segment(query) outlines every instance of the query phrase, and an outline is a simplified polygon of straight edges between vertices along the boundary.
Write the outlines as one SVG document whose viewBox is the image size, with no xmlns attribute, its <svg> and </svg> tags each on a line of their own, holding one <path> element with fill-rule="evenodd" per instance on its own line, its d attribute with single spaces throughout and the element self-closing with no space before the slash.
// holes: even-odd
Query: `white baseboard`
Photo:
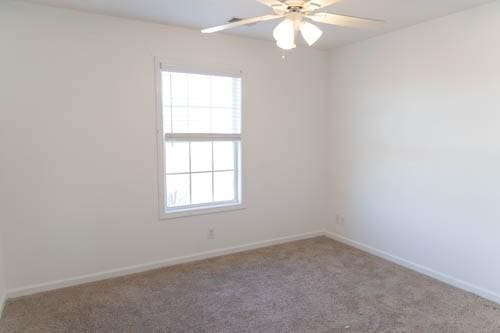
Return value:
<svg viewBox="0 0 500 333">
<path fill-rule="evenodd" d="M 500 304 L 500 295 L 493 292 L 477 286 L 471 283 L 463 281 L 446 274 L 434 270 L 386 252 L 361 243 L 335 233 L 327 231 L 326 230 L 324 235 L 332 239 L 359 249 L 392 262 L 436 279 L 450 285 L 477 295 L 497 303 Z"/>
<path fill-rule="evenodd" d="M 283 237 L 231 247 L 214 250 L 178 257 L 136 265 L 95 273 L 73 277 L 65 279 L 17 288 L 7 290 L 6 298 L 14 298 L 51 290 L 83 284 L 107 279 L 150 270 L 160 268 L 221 256 L 280 244 L 298 240 L 312 238 L 320 236 L 324 236 L 324 231 L 317 231 L 302 234 Z"/>
</svg>

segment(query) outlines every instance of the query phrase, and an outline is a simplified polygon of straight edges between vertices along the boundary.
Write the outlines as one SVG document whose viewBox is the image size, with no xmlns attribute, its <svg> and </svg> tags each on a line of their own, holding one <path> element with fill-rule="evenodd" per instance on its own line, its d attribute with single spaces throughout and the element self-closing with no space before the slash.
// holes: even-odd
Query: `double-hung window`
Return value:
<svg viewBox="0 0 500 333">
<path fill-rule="evenodd" d="M 163 155 L 162 162 L 162 184 L 160 194 L 162 205 L 162 217 L 172 217 L 239 208 L 242 202 L 241 191 L 241 76 L 216 75 L 192 72 L 161 67 L 160 83 L 161 145 Z"/>
</svg>

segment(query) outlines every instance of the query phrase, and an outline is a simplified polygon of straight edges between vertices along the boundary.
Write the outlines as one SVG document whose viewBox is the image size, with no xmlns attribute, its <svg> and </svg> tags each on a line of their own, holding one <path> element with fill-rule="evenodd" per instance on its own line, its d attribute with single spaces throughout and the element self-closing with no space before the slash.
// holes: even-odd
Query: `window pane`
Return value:
<svg viewBox="0 0 500 333">
<path fill-rule="evenodd" d="M 213 170 L 212 169 L 212 142 L 191 142 L 191 172 L 209 171 Z"/>
<path fill-rule="evenodd" d="M 164 101 L 164 105 L 184 106 L 188 105 L 188 96 L 189 98 L 188 89 L 188 74 L 180 73 L 171 73 L 171 92 L 172 94 L 171 99 L 171 103 L 168 103 L 168 101 Z"/>
<path fill-rule="evenodd" d="M 241 133 L 240 124 L 240 115 L 238 111 L 234 109 L 224 108 L 217 108 L 212 110 L 212 126 L 211 130 L 215 133 L 230 133 L 228 134 L 236 133 Z"/>
<path fill-rule="evenodd" d="M 172 133 L 172 110 L 170 106 L 164 106 L 163 111 L 162 118 L 163 116 L 163 129 L 164 133 Z"/>
<path fill-rule="evenodd" d="M 196 204 L 212 202 L 212 172 L 206 173 L 199 173 L 191 175 L 192 183 L 192 204 Z"/>
<path fill-rule="evenodd" d="M 166 173 L 176 173 L 189 172 L 189 145 L 187 142 L 167 141 L 165 144 L 165 161 Z"/>
<path fill-rule="evenodd" d="M 190 204 L 189 193 L 189 174 L 181 175 L 167 175 L 166 178 L 166 199 L 165 197 L 167 207 L 171 207 L 188 205 Z"/>
<path fill-rule="evenodd" d="M 232 134 L 241 132 L 240 123 L 241 121 L 239 113 L 232 109 L 201 107 L 164 107 L 164 119 L 172 122 L 172 133 L 215 133 Z M 166 133 L 170 132 L 168 127 L 164 127 L 164 132 Z"/>
<path fill-rule="evenodd" d="M 209 106 L 211 102 L 210 98 L 211 92 L 211 77 L 206 75 L 201 75 L 192 74 L 188 75 L 189 85 L 189 106 Z"/>
<path fill-rule="evenodd" d="M 235 79 L 228 77 L 223 77 L 214 76 L 212 79 L 212 87 L 213 91 L 212 98 L 212 106 L 216 107 L 220 107 L 233 108 L 238 106 L 237 94 L 234 93 L 240 92 L 235 90 Z"/>
<path fill-rule="evenodd" d="M 189 133 L 189 109 L 186 107 L 172 107 L 172 132 L 175 133 Z"/>
<path fill-rule="evenodd" d="M 241 79 L 230 77 L 169 72 L 162 72 L 162 92 L 164 119 L 164 132 L 181 133 L 241 133 Z"/>
<path fill-rule="evenodd" d="M 186 132 L 191 133 L 209 133 L 211 126 L 211 109 L 207 107 L 190 107 L 188 111 L 187 119 L 188 127 Z"/>
<path fill-rule="evenodd" d="M 227 171 L 225 172 L 214 172 L 214 201 L 230 201 L 235 200 L 234 171 Z"/>
<path fill-rule="evenodd" d="M 214 153 L 214 170 L 233 170 L 235 162 L 234 159 L 234 147 L 235 143 L 231 141 L 215 141 L 213 149 Z"/>
</svg>

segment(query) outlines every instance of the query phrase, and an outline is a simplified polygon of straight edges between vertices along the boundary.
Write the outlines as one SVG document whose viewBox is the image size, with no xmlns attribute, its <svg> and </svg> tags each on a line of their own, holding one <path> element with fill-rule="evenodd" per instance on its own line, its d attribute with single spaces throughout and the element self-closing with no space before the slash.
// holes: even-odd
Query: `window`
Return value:
<svg viewBox="0 0 500 333">
<path fill-rule="evenodd" d="M 241 77 L 199 74 L 162 68 L 160 77 L 161 93 L 161 143 L 163 159 L 161 195 L 163 217 L 171 217 L 238 208 L 241 204 Z"/>
</svg>

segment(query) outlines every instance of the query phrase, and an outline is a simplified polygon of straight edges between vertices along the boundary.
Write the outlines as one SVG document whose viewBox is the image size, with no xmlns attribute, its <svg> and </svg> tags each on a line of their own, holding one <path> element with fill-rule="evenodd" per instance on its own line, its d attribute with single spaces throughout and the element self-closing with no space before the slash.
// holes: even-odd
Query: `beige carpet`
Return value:
<svg viewBox="0 0 500 333">
<path fill-rule="evenodd" d="M 40 294 L 8 301 L 1 324 L 2 332 L 468 332 L 500 332 L 500 306 L 432 279 L 326 238 L 322 237 L 148 272 Z"/>
</svg>

